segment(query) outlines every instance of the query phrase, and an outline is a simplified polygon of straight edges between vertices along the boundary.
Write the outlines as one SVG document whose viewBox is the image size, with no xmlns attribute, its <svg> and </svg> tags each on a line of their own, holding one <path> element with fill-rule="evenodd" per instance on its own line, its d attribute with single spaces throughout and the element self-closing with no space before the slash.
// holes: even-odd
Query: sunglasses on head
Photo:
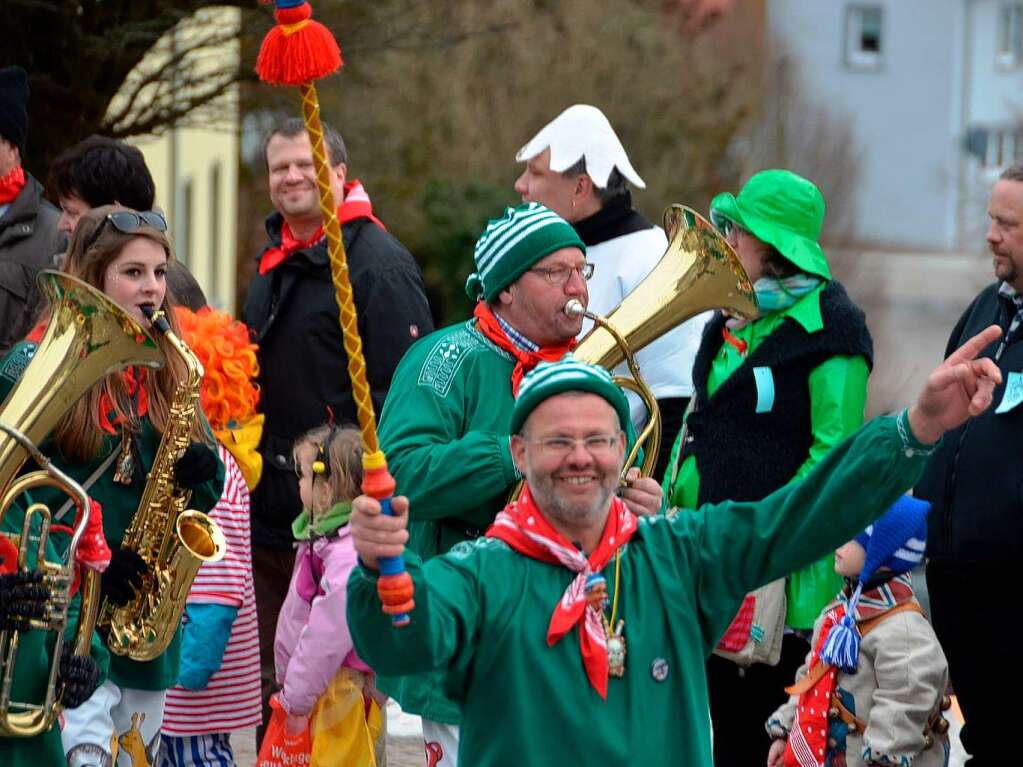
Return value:
<svg viewBox="0 0 1023 767">
<path fill-rule="evenodd" d="M 107 214 L 95 231 L 85 247 L 86 250 L 94 244 L 108 222 L 118 231 L 125 234 L 133 234 L 143 227 L 148 227 L 163 233 L 167 231 L 167 222 L 163 215 L 156 211 L 129 211 L 125 210 Z"/>
</svg>

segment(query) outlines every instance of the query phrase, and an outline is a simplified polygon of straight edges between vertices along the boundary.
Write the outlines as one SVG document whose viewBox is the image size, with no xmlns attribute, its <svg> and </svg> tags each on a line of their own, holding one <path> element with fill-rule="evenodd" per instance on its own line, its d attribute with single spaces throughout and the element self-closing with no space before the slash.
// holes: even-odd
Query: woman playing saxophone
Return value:
<svg viewBox="0 0 1023 767">
<path fill-rule="evenodd" d="M 100 381 L 69 409 L 41 450 L 103 505 L 103 530 L 114 555 L 102 579 L 102 596 L 107 605 L 127 605 L 151 575 L 147 564 L 136 552 L 121 545 L 145 491 L 165 430 L 181 430 L 172 417 L 175 393 L 190 373 L 162 333 L 155 333 L 167 360 L 161 370 L 130 368 Z M 77 224 L 67 255 L 65 271 L 102 291 L 146 328 L 152 327 L 146 313 L 162 309 L 172 332 L 177 333 L 173 298 L 167 290 L 165 275 L 173 256 L 164 217 L 158 213 L 107 205 L 87 212 Z M 162 654 L 146 663 L 111 654 L 108 678 L 80 708 L 65 713 L 63 748 L 70 766 L 108 764 L 117 736 L 135 727 L 150 747 L 158 743 L 165 691 L 177 681 L 180 643 L 176 636 Z M 213 448 L 213 438 L 201 413 L 186 430 L 187 446 L 171 467 L 175 486 L 191 493 L 191 506 L 207 512 L 218 499 L 223 484 L 223 468 Z M 45 326 L 46 320 L 0 362 L 0 399 L 16 381 Z M 59 510 L 62 501 L 40 490 L 32 499 Z M 128 764 L 126 754 L 117 763 Z"/>
</svg>

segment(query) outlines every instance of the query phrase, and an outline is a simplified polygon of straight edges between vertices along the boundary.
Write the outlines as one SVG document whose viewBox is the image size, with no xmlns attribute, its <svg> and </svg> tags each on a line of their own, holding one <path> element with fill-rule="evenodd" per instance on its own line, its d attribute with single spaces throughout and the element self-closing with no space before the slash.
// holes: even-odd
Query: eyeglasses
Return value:
<svg viewBox="0 0 1023 767">
<path fill-rule="evenodd" d="M 751 231 L 740 225 L 728 218 L 724 218 L 720 228 L 726 238 L 737 237 L 740 235 L 749 235 Z"/>
<path fill-rule="evenodd" d="M 528 271 L 543 274 L 548 282 L 555 285 L 563 285 L 567 283 L 570 277 L 573 272 L 578 272 L 584 280 L 589 280 L 593 275 L 595 268 L 594 264 L 588 262 L 576 267 L 566 267 L 566 266 L 551 268 L 532 268 Z"/>
<path fill-rule="evenodd" d="M 531 441 L 540 447 L 542 451 L 552 456 L 564 457 L 573 452 L 577 444 L 582 444 L 585 450 L 594 456 L 607 455 L 618 443 L 618 435 L 603 434 L 605 435 L 592 435 L 588 437 L 579 439 L 564 437 L 550 437 Z"/>
<path fill-rule="evenodd" d="M 143 227 L 148 227 L 160 232 L 166 232 L 168 228 L 166 220 L 162 214 L 156 211 L 131 211 L 125 210 L 107 214 L 102 222 L 96 228 L 84 249 L 86 250 L 94 244 L 108 222 L 121 233 L 128 234 L 133 234 Z"/>
</svg>

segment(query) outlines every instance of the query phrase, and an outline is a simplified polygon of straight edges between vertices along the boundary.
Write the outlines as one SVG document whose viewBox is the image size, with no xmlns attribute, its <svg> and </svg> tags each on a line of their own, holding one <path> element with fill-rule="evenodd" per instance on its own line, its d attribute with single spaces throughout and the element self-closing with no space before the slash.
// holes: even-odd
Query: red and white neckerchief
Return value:
<svg viewBox="0 0 1023 767">
<path fill-rule="evenodd" d="M 149 396 L 146 385 L 147 373 L 145 368 L 130 367 L 121 372 L 121 378 L 126 394 L 133 403 L 134 417 L 141 418 L 148 413 Z M 113 435 L 117 433 L 118 429 L 126 420 L 125 416 L 118 414 L 113 402 L 105 390 L 100 394 L 99 409 L 99 415 L 100 427 L 108 434 Z"/>
<path fill-rule="evenodd" d="M 484 301 L 479 301 L 474 310 L 474 315 L 477 319 L 477 327 L 486 337 L 501 349 L 512 355 L 517 361 L 511 377 L 512 392 L 516 396 L 523 377 L 541 362 L 555 362 L 561 359 L 576 346 L 576 341 L 573 337 L 562 345 L 542 347 L 536 351 L 527 351 L 518 346 L 509 338 L 491 309 Z"/>
<path fill-rule="evenodd" d="M 551 525 L 532 499 L 527 485 L 516 502 L 508 505 L 498 515 L 485 535 L 502 540 L 519 553 L 542 562 L 562 565 L 577 574 L 553 610 L 546 637 L 548 646 L 552 646 L 579 623 L 580 649 L 587 678 L 602 699 L 606 700 L 609 670 L 606 638 L 601 611 L 590 605 L 585 592 L 586 581 L 591 574 L 600 572 L 614 556 L 618 549 L 628 541 L 637 529 L 637 518 L 618 497 L 613 497 L 607 521 L 598 546 L 588 558 Z"/>
<path fill-rule="evenodd" d="M 268 273 L 285 261 L 295 252 L 314 246 L 325 236 L 322 224 L 309 239 L 299 241 L 295 238 L 289 225 L 285 222 L 282 227 L 281 246 L 267 249 L 260 260 L 258 272 L 262 275 Z M 361 218 L 368 218 L 386 231 L 384 224 L 374 215 L 370 198 L 358 179 L 344 185 L 345 196 L 337 211 L 338 223 L 342 225 Z"/>
<path fill-rule="evenodd" d="M 783 758 L 783 767 L 823 767 L 826 759 L 829 722 L 828 713 L 835 687 L 838 669 L 830 665 L 820 678 L 810 687 L 800 694 L 794 719 L 789 734 Z M 814 649 L 808 668 L 810 674 L 821 662 L 820 653 L 833 626 L 840 622 L 845 613 L 844 605 L 839 605 L 826 614 L 817 645 Z"/>
<path fill-rule="evenodd" d="M 25 172 L 21 166 L 17 166 L 0 178 L 0 205 L 11 203 L 18 197 L 25 186 L 26 182 Z"/>
</svg>

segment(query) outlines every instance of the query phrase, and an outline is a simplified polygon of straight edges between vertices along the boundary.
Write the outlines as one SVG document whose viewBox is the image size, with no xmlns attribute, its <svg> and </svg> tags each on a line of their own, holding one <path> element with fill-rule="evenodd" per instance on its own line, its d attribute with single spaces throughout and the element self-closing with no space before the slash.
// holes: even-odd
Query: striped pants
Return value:
<svg viewBox="0 0 1023 767">
<path fill-rule="evenodd" d="M 161 745 L 155 767 L 235 767 L 234 757 L 229 738 L 229 733 L 216 733 L 181 737 L 161 735 Z"/>
</svg>

